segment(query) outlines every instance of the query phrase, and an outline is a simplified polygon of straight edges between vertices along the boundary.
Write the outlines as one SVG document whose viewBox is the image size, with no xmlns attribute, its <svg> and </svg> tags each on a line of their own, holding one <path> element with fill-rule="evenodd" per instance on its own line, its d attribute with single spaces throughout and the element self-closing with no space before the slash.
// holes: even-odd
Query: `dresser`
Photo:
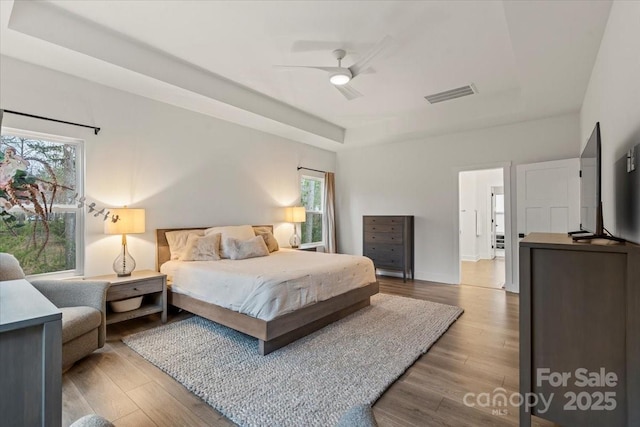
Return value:
<svg viewBox="0 0 640 427">
<path fill-rule="evenodd" d="M 405 282 L 407 277 L 414 278 L 414 216 L 363 216 L 363 255 L 370 258 L 377 269 L 401 271 Z"/>
<path fill-rule="evenodd" d="M 62 388 L 61 384 L 62 354 L 62 344 L 61 311 L 24 279 L 0 282 L 0 425 L 8 427 L 34 427 L 39 426 L 60 427 L 62 419 Z"/>
<path fill-rule="evenodd" d="M 585 427 L 592 426 L 623 427 L 640 425 L 640 317 L 640 247 L 628 243 L 620 244 L 604 241 L 589 243 L 575 243 L 565 234 L 532 233 L 520 242 L 520 391 L 523 395 L 553 397 L 548 407 L 538 402 L 529 411 L 523 404 L 521 410 L 520 427 L 531 426 L 531 414 L 568 427 L 574 426 Z"/>
</svg>

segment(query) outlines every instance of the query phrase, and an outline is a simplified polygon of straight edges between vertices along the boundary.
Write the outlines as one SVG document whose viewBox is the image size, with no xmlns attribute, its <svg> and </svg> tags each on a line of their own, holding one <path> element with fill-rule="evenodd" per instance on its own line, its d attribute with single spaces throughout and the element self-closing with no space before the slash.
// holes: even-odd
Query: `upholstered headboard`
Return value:
<svg viewBox="0 0 640 427">
<path fill-rule="evenodd" d="M 214 226 L 210 226 L 208 227 L 196 227 L 180 228 L 160 229 L 156 229 L 156 247 L 157 251 L 156 256 L 156 270 L 159 271 L 161 265 L 166 262 L 170 260 L 170 254 L 169 245 L 166 237 L 166 233 L 171 231 L 188 230 L 203 230 Z M 273 225 L 253 225 L 254 229 L 257 228 L 268 228 L 273 233 Z"/>
</svg>

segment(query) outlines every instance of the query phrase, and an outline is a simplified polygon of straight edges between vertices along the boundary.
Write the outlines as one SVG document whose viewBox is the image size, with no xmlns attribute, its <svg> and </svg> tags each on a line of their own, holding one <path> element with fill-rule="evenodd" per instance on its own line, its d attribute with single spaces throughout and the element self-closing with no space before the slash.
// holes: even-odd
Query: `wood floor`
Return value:
<svg viewBox="0 0 640 427">
<path fill-rule="evenodd" d="M 502 289 L 505 283 L 505 258 L 496 258 L 492 259 L 481 259 L 476 262 L 470 261 L 461 261 L 461 283 L 468 285 L 479 286 L 498 289 Z"/>
<path fill-rule="evenodd" d="M 498 387 L 506 389 L 508 393 L 518 391 L 518 296 L 503 291 L 463 285 L 443 285 L 420 281 L 410 281 L 403 283 L 401 279 L 379 277 L 381 292 L 406 296 L 460 306 L 466 311 L 435 344 L 387 390 L 373 407 L 379 426 L 518 426 L 518 408 L 509 408 L 506 415 L 492 415 L 491 408 L 467 407 L 462 400 L 467 392 L 491 392 Z M 104 348 L 74 365 L 63 377 L 63 425 L 67 426 L 81 416 L 95 412 L 113 421 L 116 426 L 226 426 L 234 425 L 167 375 L 132 351 L 120 341 L 121 336 L 160 325 L 159 317 L 151 316 L 108 326 L 107 343 Z M 169 315 L 170 322 L 186 318 L 185 314 Z"/>
</svg>

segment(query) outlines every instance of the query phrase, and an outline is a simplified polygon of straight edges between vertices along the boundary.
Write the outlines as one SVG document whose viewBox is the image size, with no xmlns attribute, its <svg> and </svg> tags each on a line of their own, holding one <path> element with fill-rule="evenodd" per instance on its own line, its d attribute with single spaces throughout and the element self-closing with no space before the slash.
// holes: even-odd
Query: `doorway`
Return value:
<svg viewBox="0 0 640 427">
<path fill-rule="evenodd" d="M 459 240 L 460 280 L 461 284 L 499 289 L 504 289 L 506 276 L 505 265 L 505 245 L 506 225 L 504 185 L 504 173 L 502 168 L 464 171 L 459 172 Z"/>
</svg>

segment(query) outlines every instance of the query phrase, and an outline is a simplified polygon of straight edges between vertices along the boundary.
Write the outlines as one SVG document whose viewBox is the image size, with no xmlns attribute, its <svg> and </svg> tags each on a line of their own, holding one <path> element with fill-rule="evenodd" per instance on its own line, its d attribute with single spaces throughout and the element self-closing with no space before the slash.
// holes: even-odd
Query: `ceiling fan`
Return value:
<svg viewBox="0 0 640 427">
<path fill-rule="evenodd" d="M 305 68 L 318 69 L 328 73 L 330 83 L 348 100 L 352 100 L 364 96 L 350 85 L 349 82 L 359 75 L 370 71 L 373 60 L 379 55 L 388 49 L 392 44 L 393 39 L 386 35 L 382 40 L 375 45 L 361 60 L 349 67 L 342 67 L 342 61 L 347 53 L 344 49 L 336 49 L 332 52 L 338 63 L 338 67 L 312 66 L 305 66 L 283 65 L 276 67 L 285 68 Z"/>
</svg>

